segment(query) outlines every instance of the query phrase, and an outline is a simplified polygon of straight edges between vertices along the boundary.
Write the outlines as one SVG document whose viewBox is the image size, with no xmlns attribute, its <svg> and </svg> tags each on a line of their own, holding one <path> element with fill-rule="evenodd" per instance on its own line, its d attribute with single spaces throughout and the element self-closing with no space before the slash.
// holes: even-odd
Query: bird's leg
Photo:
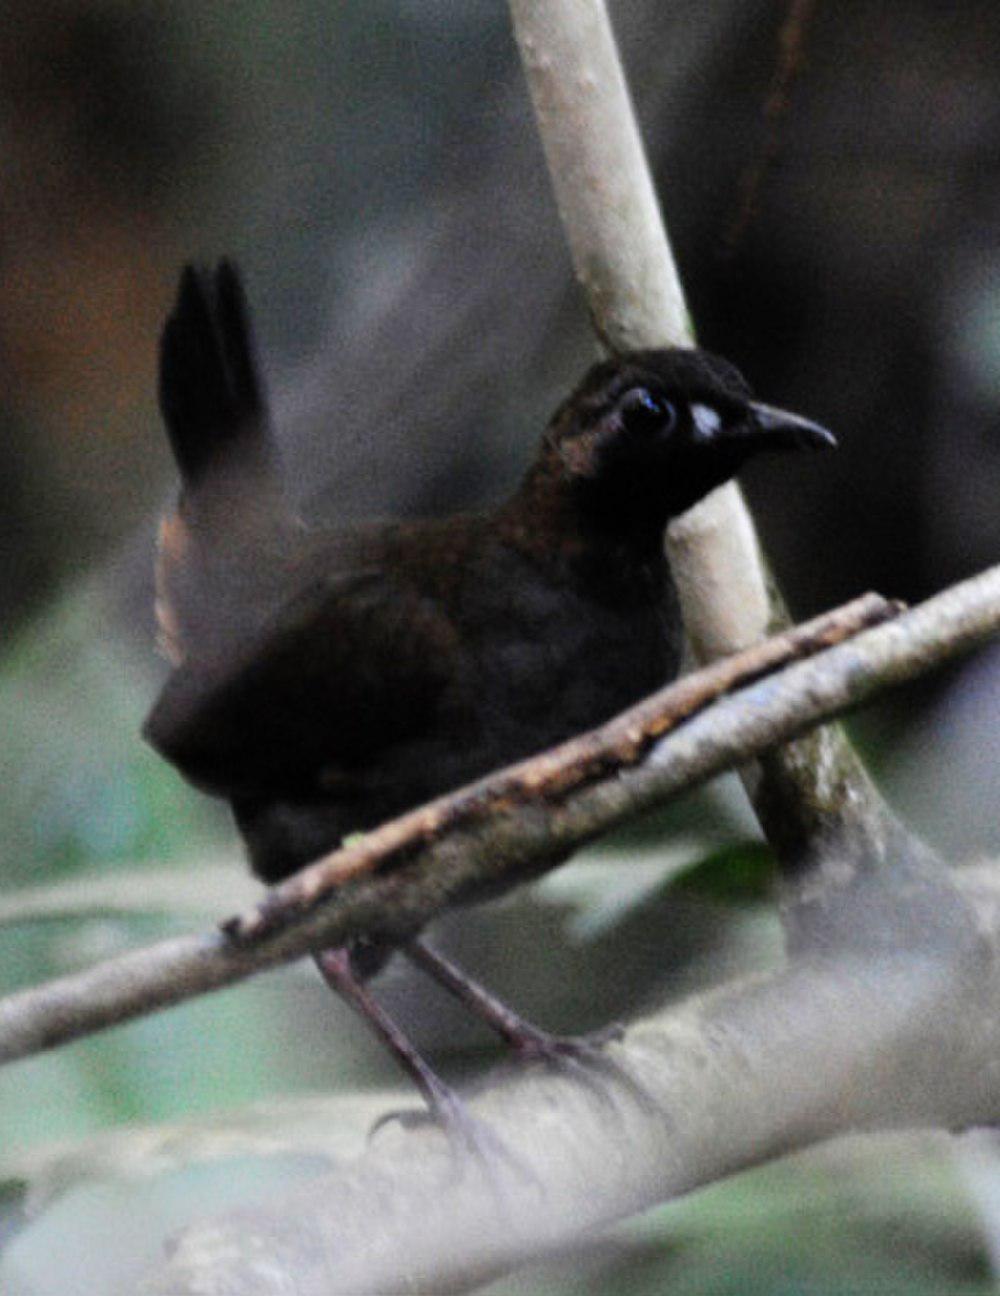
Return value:
<svg viewBox="0 0 1000 1296">
<path fill-rule="evenodd" d="M 349 950 L 342 947 L 325 950 L 314 955 L 314 960 L 327 985 L 365 1020 L 414 1082 L 426 1102 L 432 1117 L 442 1128 L 455 1150 L 475 1153 L 490 1174 L 496 1158 L 508 1161 L 522 1175 L 525 1168 L 492 1133 L 489 1128 L 473 1117 L 455 1091 L 441 1079 L 353 970 Z M 374 1125 L 376 1130 L 388 1119 L 399 1115 L 395 1113 L 381 1119 Z"/>
<path fill-rule="evenodd" d="M 531 1024 L 469 975 L 422 940 L 416 939 L 401 948 L 408 958 L 464 1004 L 505 1040 L 520 1059 L 539 1059 L 550 1066 L 566 1070 L 616 1108 L 616 1094 L 608 1085 L 606 1076 L 610 1071 L 643 1107 L 655 1109 L 655 1101 L 645 1088 L 604 1051 L 603 1045 L 621 1036 L 623 1029 L 619 1023 L 580 1037 L 554 1035 Z"/>
<path fill-rule="evenodd" d="M 317 953 L 314 957 L 320 972 L 326 982 L 375 1032 L 416 1085 L 433 1115 L 446 1128 L 463 1106 L 456 1094 L 434 1071 L 352 968 L 349 949 L 335 948 Z"/>
<path fill-rule="evenodd" d="M 597 1060 L 601 1045 L 620 1036 L 623 1030 L 618 1024 L 583 1037 L 567 1037 L 550 1034 L 528 1022 L 505 1003 L 444 956 L 419 939 L 414 939 L 401 950 L 414 964 L 422 969 L 469 1008 L 506 1041 L 519 1057 L 555 1061 L 568 1058 L 591 1061 Z"/>
</svg>

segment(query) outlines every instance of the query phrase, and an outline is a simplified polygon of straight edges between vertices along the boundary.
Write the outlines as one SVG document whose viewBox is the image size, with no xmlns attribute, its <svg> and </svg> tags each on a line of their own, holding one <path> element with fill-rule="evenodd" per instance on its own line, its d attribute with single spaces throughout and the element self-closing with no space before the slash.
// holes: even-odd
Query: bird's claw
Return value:
<svg viewBox="0 0 1000 1296">
<path fill-rule="evenodd" d="M 624 1026 L 618 1022 L 581 1036 L 567 1036 L 553 1035 L 534 1027 L 526 1027 L 511 1038 L 511 1044 L 518 1059 L 524 1061 L 538 1061 L 572 1076 L 588 1087 L 601 1100 L 618 1112 L 620 1108 L 616 1087 L 627 1090 L 647 1111 L 656 1106 L 653 1096 L 607 1051 L 606 1046 L 621 1039 L 624 1033 Z"/>
<path fill-rule="evenodd" d="M 606 1044 L 619 1040 L 625 1034 L 622 1023 L 613 1023 L 608 1026 L 581 1036 L 564 1036 L 551 1034 L 533 1027 L 525 1027 L 510 1040 L 515 1053 L 522 1060 L 540 1060 L 559 1065 L 571 1060 L 598 1065 L 608 1065 L 610 1061 L 604 1051 Z"/>
<path fill-rule="evenodd" d="M 395 1110 L 385 1113 L 374 1122 L 368 1133 L 369 1144 L 386 1124 L 398 1122 L 405 1128 L 417 1128 L 431 1122 L 441 1129 L 448 1142 L 453 1165 L 459 1173 L 473 1160 L 489 1180 L 498 1198 L 503 1200 L 503 1184 L 497 1173 L 498 1163 L 505 1163 L 521 1180 L 541 1190 L 542 1185 L 537 1173 L 496 1134 L 487 1123 L 476 1118 L 455 1092 L 446 1085 L 442 1084 L 426 1095 L 428 1106 L 425 1110 Z"/>
</svg>

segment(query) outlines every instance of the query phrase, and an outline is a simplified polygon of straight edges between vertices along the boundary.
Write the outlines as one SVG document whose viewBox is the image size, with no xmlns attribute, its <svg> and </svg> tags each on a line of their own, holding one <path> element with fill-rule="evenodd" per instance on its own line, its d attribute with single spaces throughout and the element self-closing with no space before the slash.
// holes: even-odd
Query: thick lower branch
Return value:
<svg viewBox="0 0 1000 1296">
<path fill-rule="evenodd" d="M 487 1174 L 475 1160 L 456 1169 L 439 1130 L 384 1130 L 363 1157 L 275 1204 L 206 1222 L 187 1231 L 149 1293 L 279 1292 L 292 1276 L 297 1294 L 463 1290 L 539 1253 L 567 1246 L 596 1226 L 843 1131 L 923 1125 L 953 1128 L 996 1121 L 999 1108 L 1000 1037 L 996 881 L 987 901 L 940 869 L 929 879 L 920 903 L 928 926 L 906 949 L 860 948 L 798 958 L 783 972 L 736 983 L 634 1025 L 607 1054 L 629 1079 L 603 1092 L 542 1067 L 521 1067 L 472 1100 L 472 1107 L 513 1154 L 518 1168 L 499 1158 Z M 879 911 L 894 902 L 873 873 L 860 877 L 857 901 Z"/>
</svg>

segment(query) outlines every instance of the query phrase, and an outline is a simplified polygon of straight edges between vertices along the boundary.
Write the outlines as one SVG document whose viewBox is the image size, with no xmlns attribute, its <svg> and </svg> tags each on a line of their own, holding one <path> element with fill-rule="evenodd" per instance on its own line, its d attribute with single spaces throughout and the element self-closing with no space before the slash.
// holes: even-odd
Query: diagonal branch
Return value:
<svg viewBox="0 0 1000 1296">
<path fill-rule="evenodd" d="M 1000 570 L 999 566 L 883 623 L 724 695 L 647 747 L 644 739 L 630 748 L 629 732 L 654 734 L 663 717 L 673 720 L 679 690 L 698 690 L 697 677 L 659 695 L 660 720 L 646 702 L 603 728 L 396 821 L 329 856 L 277 889 L 262 909 L 226 923 L 222 931 L 163 942 L 0 1001 L 0 1062 L 26 1056 L 239 980 L 322 947 L 375 931 L 403 941 L 445 908 L 478 890 L 502 887 L 560 862 L 574 847 L 836 715 L 975 646 L 1000 629 Z M 867 600 L 867 615 L 893 613 L 895 607 Z M 898 842 L 885 840 L 880 854 L 890 858 Z M 816 648 L 824 642 L 814 623 L 809 633 Z M 568 776 L 585 765 L 587 777 Z"/>
<path fill-rule="evenodd" d="M 351 880 L 392 870 L 418 849 L 427 848 L 453 832 L 473 828 L 495 813 L 513 808 L 554 811 L 563 806 L 569 796 L 640 765 L 656 743 L 719 699 L 798 660 L 804 660 L 898 614 L 904 605 L 870 594 L 713 664 L 658 691 L 599 728 L 426 805 L 366 835 L 347 852 L 338 851 L 280 883 L 256 912 L 233 919 L 224 929 L 237 940 L 258 939 L 277 930 Z"/>
</svg>

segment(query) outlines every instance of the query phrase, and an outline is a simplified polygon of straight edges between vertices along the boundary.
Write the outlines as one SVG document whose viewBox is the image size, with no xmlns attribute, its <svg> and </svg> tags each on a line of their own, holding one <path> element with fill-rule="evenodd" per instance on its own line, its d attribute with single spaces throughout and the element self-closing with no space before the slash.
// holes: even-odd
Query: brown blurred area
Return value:
<svg viewBox="0 0 1000 1296">
<path fill-rule="evenodd" d="M 515 477 L 554 402 L 592 356 L 502 6 L 482 0 L 457 6 L 428 0 L 218 5 L 9 0 L 0 35 L 0 392 L 0 615 L 8 628 L 68 578 L 109 557 L 148 523 L 172 478 L 155 411 L 155 342 L 181 261 L 235 252 L 247 273 L 293 490 L 330 516 L 445 510 L 495 492 Z M 741 364 L 761 393 L 829 423 L 843 438 L 839 458 L 782 475 L 762 467 L 748 482 L 779 573 L 803 613 L 871 586 L 912 598 L 996 558 L 1000 543 L 1000 256 L 1000 81 L 1000 9 L 981 0 L 944 7 L 926 0 L 828 0 L 817 5 L 787 109 L 770 141 L 762 116 L 786 5 L 756 1 L 674 5 L 641 0 L 612 6 L 701 340 Z M 726 248 L 745 174 L 773 144 L 776 162 L 764 173 L 755 214 L 733 255 Z M 135 586 L 123 607 L 140 608 L 149 546 L 113 578 Z"/>
<path fill-rule="evenodd" d="M 161 88 L 163 56 L 155 24 L 130 16 L 124 6 L 19 2 L 8 5 L 0 34 L 0 129 L 3 141 L 3 184 L 0 190 L 0 391 L 0 470 L 3 496 L 0 526 L 0 603 L 6 625 L 18 611 L 40 600 L 58 577 L 100 556 L 153 505 L 153 481 L 167 468 L 162 448 L 136 432 L 151 418 L 152 358 L 163 297 L 177 256 L 166 217 L 183 169 L 185 149 L 198 143 L 191 114 L 178 114 Z"/>
</svg>

